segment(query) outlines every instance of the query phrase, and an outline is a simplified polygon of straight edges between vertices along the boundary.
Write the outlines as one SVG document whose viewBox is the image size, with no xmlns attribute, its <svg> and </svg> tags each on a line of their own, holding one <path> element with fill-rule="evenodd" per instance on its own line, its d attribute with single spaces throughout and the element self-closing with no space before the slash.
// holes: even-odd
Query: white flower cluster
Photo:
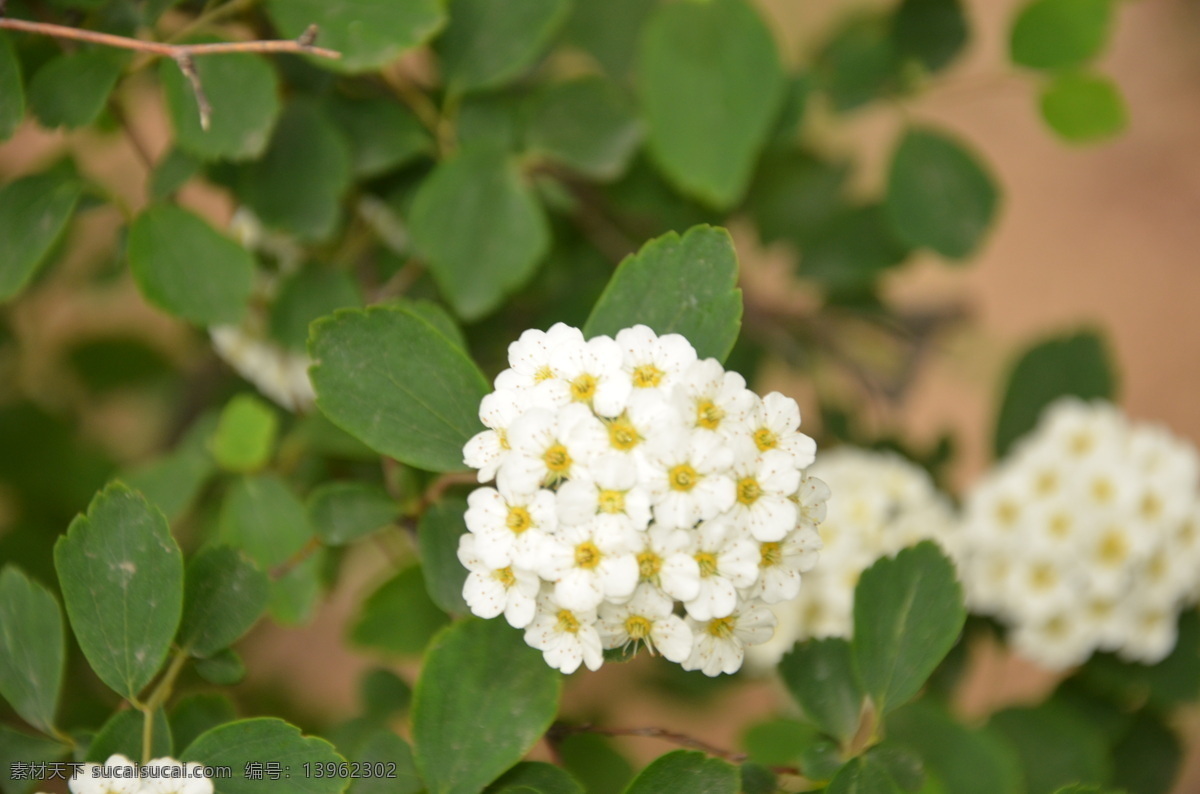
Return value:
<svg viewBox="0 0 1200 794">
<path fill-rule="evenodd" d="M 780 623 L 773 641 L 752 651 L 750 662 L 762 670 L 775 665 L 795 642 L 813 638 L 852 636 L 854 592 L 861 573 L 881 557 L 892 556 L 906 547 L 931 538 L 949 549 L 956 530 L 956 517 L 948 500 L 937 489 L 926 471 L 897 454 L 842 447 L 824 453 L 811 469 L 812 474 L 828 485 L 833 494 L 819 529 L 823 544 L 820 567 L 808 575 L 797 599 L 774 607 Z"/>
<path fill-rule="evenodd" d="M 213 794 L 214 788 L 210 779 L 204 776 L 202 765 L 192 762 L 185 764 L 167 757 L 152 760 L 142 768 L 123 755 L 113 754 L 102 764 L 87 763 L 77 767 L 68 785 L 72 794 Z"/>
<path fill-rule="evenodd" d="M 815 443 L 799 431 L 800 413 L 795 401 L 773 392 L 762 399 L 747 389 L 743 378 L 712 359 L 700 360 L 687 339 L 638 326 L 586 341 L 579 330 L 559 323 L 548 331 L 528 330 L 509 349 L 509 368 L 496 377 L 495 390 L 481 401 L 480 416 L 487 429 L 465 445 L 465 463 L 479 470 L 479 482 L 497 481 L 471 493 L 458 557 L 470 571 L 463 594 L 473 613 L 488 618 L 502 614 L 551 665 L 569 674 L 583 664 L 595 671 L 603 662 L 602 650 L 643 645 L 651 652 L 711 676 L 740 669 L 745 647 L 769 640 L 776 621 L 767 606 L 793 598 L 800 589 L 800 575 L 814 565 L 821 542 L 816 530 L 827 488 L 804 471 L 814 459 Z"/>
<path fill-rule="evenodd" d="M 1174 647 L 1178 611 L 1200 595 L 1200 504 L 1197 500 L 1198 460 L 1195 449 L 1158 427 L 1132 423 L 1111 404 L 1068 398 L 1049 406 L 1037 428 L 992 472 L 975 487 L 966 500 L 963 532 L 957 558 L 970 609 L 994 615 L 1013 628 L 1009 638 L 1019 653 L 1049 668 L 1062 669 L 1085 661 L 1095 650 L 1114 651 L 1126 659 L 1147 663 L 1159 661 Z"/>
</svg>

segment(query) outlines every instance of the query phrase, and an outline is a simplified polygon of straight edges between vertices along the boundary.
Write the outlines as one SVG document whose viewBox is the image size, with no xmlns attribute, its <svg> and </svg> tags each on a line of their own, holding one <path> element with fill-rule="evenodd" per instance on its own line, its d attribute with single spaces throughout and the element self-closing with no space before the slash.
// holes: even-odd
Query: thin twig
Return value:
<svg viewBox="0 0 1200 794">
<path fill-rule="evenodd" d="M 622 736 L 658 738 L 685 747 L 702 751 L 710 755 L 724 759 L 732 763 L 742 763 L 748 759 L 748 754 L 734 752 L 720 748 L 688 735 L 656 727 L 634 728 L 606 728 L 589 724 L 571 725 L 556 723 L 551 729 L 550 734 L 557 740 L 572 734 L 587 733 L 613 737 Z"/>
<path fill-rule="evenodd" d="M 298 551 L 282 563 L 270 570 L 269 575 L 272 580 L 278 580 L 289 573 L 307 560 L 323 546 L 319 537 L 314 536 Z"/>
</svg>

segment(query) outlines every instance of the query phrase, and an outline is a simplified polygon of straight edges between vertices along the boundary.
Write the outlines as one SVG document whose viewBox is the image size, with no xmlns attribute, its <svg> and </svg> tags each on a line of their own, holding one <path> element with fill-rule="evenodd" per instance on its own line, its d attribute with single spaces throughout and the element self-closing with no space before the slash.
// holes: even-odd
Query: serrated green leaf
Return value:
<svg viewBox="0 0 1200 794">
<path fill-rule="evenodd" d="M 444 611 L 454 614 L 467 614 L 469 610 L 462 595 L 464 584 L 468 573 L 457 556 L 460 537 L 467 531 L 464 518 L 467 507 L 466 500 L 459 498 L 451 498 L 434 505 L 423 514 L 418 525 L 419 550 L 426 583 L 431 599 Z"/>
<path fill-rule="evenodd" d="M 382 487 L 368 483 L 352 482 L 327 482 L 319 486 L 309 495 L 306 507 L 310 521 L 315 531 L 324 543 L 334 546 L 347 544 L 386 526 L 395 520 L 399 512 L 398 506 Z"/>
<path fill-rule="evenodd" d="M 399 655 L 419 655 L 434 635 L 449 622 L 448 616 L 429 598 L 420 566 L 411 566 L 381 586 L 366 600 L 350 632 L 350 639 L 357 645 Z"/>
<path fill-rule="evenodd" d="M 484 794 L 515 794 L 516 790 L 524 788 L 539 794 L 585 794 L 585 788 L 570 773 L 560 767 L 548 763 L 526 761 L 518 764 L 485 789 Z"/>
<path fill-rule="evenodd" d="M 841 638 L 831 637 L 798 644 L 779 661 L 778 670 L 787 688 L 810 719 L 832 736 L 847 742 L 858 731 L 865 695 L 854 675 L 849 642 Z"/>
<path fill-rule="evenodd" d="M 7 34 L 0 31 L 0 141 L 10 139 L 24 118 L 26 100 L 19 60 Z"/>
<path fill-rule="evenodd" d="M 11 564 L 0 570 L 0 694 L 27 723 L 47 733 L 53 728 L 63 676 L 65 652 L 65 637 L 62 615 L 57 601 L 52 592 Z"/>
<path fill-rule="evenodd" d="M 416 467 L 436 471 L 462 470 L 462 446 L 483 427 L 478 418 L 478 403 L 490 389 L 485 377 L 463 351 L 417 314 L 400 306 L 341 312 L 314 324 L 309 349 L 315 363 L 310 373 L 321 410 L 329 419 L 379 452 Z"/>
<path fill-rule="evenodd" d="M 885 767 L 877 761 L 867 756 L 861 756 L 853 759 L 838 771 L 825 790 L 826 794 L 901 794 L 901 789 L 892 778 Z"/>
<path fill-rule="evenodd" d="M 915 247 L 927 247 L 950 259 L 961 259 L 970 255 L 977 249 L 993 220 L 999 200 L 998 191 L 991 177 L 974 155 L 953 139 L 933 130 L 914 128 L 906 132 L 894 153 L 889 173 L 885 209 L 895 231 L 901 240 Z"/>
<path fill-rule="evenodd" d="M 230 648 L 225 648 L 208 657 L 194 660 L 193 669 L 203 680 L 222 686 L 230 686 L 240 683 L 245 677 L 247 671 L 244 662 L 240 656 Z"/>
<path fill-rule="evenodd" d="M 195 555 L 186 565 L 184 602 L 178 644 L 193 656 L 206 657 L 230 645 L 251 627 L 266 607 L 269 588 L 267 576 L 236 550 L 227 546 L 208 547 Z"/>
<path fill-rule="evenodd" d="M 719 759 L 706 757 L 702 752 L 678 750 L 659 757 L 642 771 L 625 790 L 626 794 L 736 794 L 739 789 L 739 777 L 736 767 Z"/>
<path fill-rule="evenodd" d="M 889 739 L 916 751 L 924 761 L 927 770 L 935 774 L 942 783 L 947 794 L 1018 794 L 1022 789 L 1019 761 L 1008 747 L 987 731 L 968 728 L 926 698 L 909 704 L 887 716 L 887 734 Z"/>
<path fill-rule="evenodd" d="M 593 76 L 556 84 L 546 89 L 535 99 L 530 110 L 525 142 L 529 152 L 542 155 L 599 180 L 615 180 L 626 168 L 642 138 L 642 126 L 621 91 L 612 83 L 604 78 Z"/>
<path fill-rule="evenodd" d="M 772 35 L 755 10 L 743 0 L 711 0 L 702 4 L 693 2 L 665 4 L 656 11 L 644 30 L 638 64 L 638 89 L 648 127 L 650 153 L 677 189 L 717 209 L 728 209 L 744 194 L 757 158 L 784 97 L 785 79 Z"/>
<path fill-rule="evenodd" d="M 11 182 L 0 189 L 0 300 L 6 300 L 17 294 L 31 279 L 65 229 L 74 212 L 80 193 L 80 185 L 73 179 L 52 172 L 33 175 Z"/>
<path fill-rule="evenodd" d="M 141 495 L 118 483 L 106 487 L 92 500 L 86 515 L 79 515 L 55 545 L 54 558 L 68 617 L 82 651 L 100 680 L 127 699 L 135 696 L 153 677 L 165 659 L 180 620 L 183 594 L 183 568 L 181 552 L 170 534 L 164 515 Z"/>
<path fill-rule="evenodd" d="M 1090 143 L 1109 139 L 1121 133 L 1128 125 L 1128 110 L 1120 91 L 1112 80 L 1104 76 L 1082 73 L 1067 73 L 1056 76 L 1043 90 L 1040 102 L 1042 116 L 1049 126 L 1064 139 L 1073 143 Z"/>
<path fill-rule="evenodd" d="M 438 41 L 444 78 L 451 91 L 458 93 L 499 86 L 510 81 L 531 66 L 566 19 L 569 8 L 568 0 L 507 0 L 502 4 L 484 0 L 449 0 L 449 22 Z"/>
<path fill-rule="evenodd" d="M 274 409 L 268 404 L 251 394 L 241 394 L 234 397 L 223 409 L 210 444 L 212 454 L 217 463 L 227 471 L 238 473 L 251 472 L 261 468 L 270 461 L 278 431 L 279 419 Z"/>
<path fill-rule="evenodd" d="M 217 782 L 219 794 L 335 794 L 344 788 L 346 782 L 339 777 L 311 777 L 304 774 L 304 764 L 342 763 L 344 759 L 323 739 L 302 736 L 299 729 L 281 720 L 270 718 L 255 718 L 224 724 L 208 731 L 196 739 L 178 758 L 184 763 L 193 761 L 212 766 L 228 766 L 232 771 L 232 777 Z M 279 780 L 246 778 L 248 764 L 277 762 L 290 770 L 290 776 Z"/>
<path fill-rule="evenodd" d="M 1091 724 L 1055 703 L 1049 702 L 1033 708 L 1010 708 L 993 715 L 989 724 L 1012 745 L 1021 760 L 1027 794 L 1049 794 L 1061 786 L 1074 782 L 1106 784 L 1111 774 L 1111 761 L 1102 734 Z"/>
<path fill-rule="evenodd" d="M 649 326 L 659 334 L 680 333 L 690 341 L 701 358 L 713 357 L 723 361 L 732 349 L 740 329 L 743 308 L 740 290 L 736 288 L 738 265 L 731 238 L 724 229 L 699 226 L 687 231 L 682 238 L 673 231 L 646 243 L 638 253 L 626 258 L 620 265 L 593 309 L 583 329 L 586 336 L 614 335 L 620 330 L 640 323 Z"/>
<path fill-rule="evenodd" d="M 144 722 L 144 713 L 135 708 L 116 712 L 98 731 L 88 747 L 84 761 L 101 764 L 113 754 L 121 754 L 137 763 L 142 761 Z M 155 711 L 152 727 L 151 751 L 153 759 L 171 755 L 173 742 L 170 726 L 163 709 Z"/>
<path fill-rule="evenodd" d="M 241 477 L 235 481 L 229 490 L 222 505 L 219 520 L 220 540 L 241 549 L 261 568 L 268 571 L 282 564 L 303 548 L 313 535 L 304 506 L 286 484 L 274 474 Z"/>
<path fill-rule="evenodd" d="M 904 0 L 897 10 L 893 22 L 892 35 L 898 56 L 903 59 L 915 60 L 930 72 L 936 72 L 950 64 L 962 50 L 967 42 L 969 33 L 964 11 L 961 0 Z"/>
<path fill-rule="evenodd" d="M 311 322 L 340 308 L 356 308 L 362 306 L 362 298 L 357 283 L 346 273 L 319 267 L 307 267 L 284 280 L 271 308 L 270 321 L 270 330 L 272 338 L 287 348 L 303 352 L 306 348 Z"/>
<path fill-rule="evenodd" d="M 414 300 L 403 298 L 393 303 L 398 306 L 406 308 L 425 320 L 444 336 L 464 351 L 468 351 L 468 344 L 462 330 L 448 311 L 439 304 L 431 300 L 425 299 Z"/>
<path fill-rule="evenodd" d="M 1095 57 L 1104 48 L 1110 33 L 1112 17 L 1112 0 L 1035 0 L 1020 10 L 1013 27 L 1010 42 L 1010 56 L 1015 63 L 1034 69 L 1059 69 L 1077 66 Z"/>
<path fill-rule="evenodd" d="M 453 624 L 436 637 L 428 649 L 414 692 L 412 727 L 417 765 L 432 794 L 469 794 L 480 790 L 523 757 L 548 729 L 558 709 L 562 677 L 545 664 L 539 653 L 526 645 L 521 634 L 502 621 L 467 620 Z"/>
<path fill-rule="evenodd" d="M 172 736 L 177 747 L 182 748 L 189 746 L 198 736 L 213 728 L 236 719 L 236 710 L 232 701 L 227 695 L 211 693 L 200 693 L 183 696 L 175 705 L 169 715 Z"/>
<path fill-rule="evenodd" d="M 854 634 L 851 644 L 854 666 L 860 681 L 881 714 L 901 706 L 914 696 L 957 639 L 965 621 L 962 590 L 956 578 L 954 566 L 933 542 L 926 541 L 900 552 L 893 558 L 882 558 L 862 573 L 854 592 Z"/>
<path fill-rule="evenodd" d="M 380 768 L 375 765 L 383 765 L 382 771 L 392 776 L 361 776 L 353 781 L 348 790 L 349 794 L 418 794 L 426 789 L 417 772 L 411 749 L 407 742 L 388 729 L 378 729 L 365 739 L 361 747 L 354 756 L 354 760 L 367 765 L 373 771 Z M 394 769 L 388 767 L 392 764 L 396 765 Z"/>
<path fill-rule="evenodd" d="M 350 147 L 336 126 L 312 102 L 292 101 L 283 112 L 262 158 L 250 165 L 242 172 L 238 192 L 263 223 L 306 241 L 324 240 L 334 232 L 339 221 L 341 198 L 352 179 Z"/>
<path fill-rule="evenodd" d="M 43 127 L 54 128 L 62 126 L 74 128 L 91 124 L 101 114 L 120 75 L 125 58 L 110 51 L 96 50 L 59 55 L 46 63 L 31 78 L 28 89 L 28 105 Z"/>
<path fill-rule="evenodd" d="M 434 154 L 434 144 L 430 135 L 413 114 L 396 101 L 369 98 L 355 99 L 335 96 L 327 100 L 328 115 L 339 127 L 350 146 L 354 176 L 361 178 L 371 178 L 386 173 L 423 156 Z"/>
<path fill-rule="evenodd" d="M 219 233 L 197 216 L 176 206 L 160 205 L 146 210 L 134 222 L 129 232 L 128 255 L 132 273 L 142 293 L 150 302 L 175 315 L 201 325 L 235 324 L 241 320 L 250 296 L 255 265 L 251 255 L 235 242 Z"/>
<path fill-rule="evenodd" d="M 387 64 L 406 51 L 423 44 L 441 28 L 445 20 L 442 0 L 408 0 L 396 3 L 373 0 L 271 0 L 267 7 L 268 13 L 285 37 L 297 38 L 311 25 L 317 25 L 319 29 L 316 45 L 341 52 L 342 59 L 313 59 L 320 67 L 353 73 L 375 70 Z"/>
<path fill-rule="evenodd" d="M 1062 397 L 1073 396 L 1082 399 L 1113 399 L 1116 391 L 1116 375 L 1105 342 L 1096 332 L 1082 331 L 1077 333 L 1049 338 L 1038 343 L 1027 350 L 1011 371 L 997 419 L 994 450 L 997 458 L 1004 457 L 1015 441 L 1035 427 L 1043 411 L 1049 404 Z"/>
<path fill-rule="evenodd" d="M 521 177 L 516 167 L 503 152 L 492 149 L 466 150 L 439 165 L 416 193 L 410 217 L 410 229 L 415 250 L 426 259 L 437 284 L 457 314 L 465 320 L 476 320 L 496 310 L 507 295 L 525 283 L 533 274 L 549 248 L 549 233 L 543 212 Z"/>
<path fill-rule="evenodd" d="M 202 160 L 243 160 L 257 158 L 264 152 L 281 109 L 279 79 L 270 62 L 260 55 L 244 53 L 195 58 L 196 70 L 211 108 L 209 130 L 202 129 L 197 101 L 191 84 L 171 59 L 164 59 L 159 72 L 164 91 L 168 115 L 175 132 L 175 143 L 182 150 Z"/>
</svg>

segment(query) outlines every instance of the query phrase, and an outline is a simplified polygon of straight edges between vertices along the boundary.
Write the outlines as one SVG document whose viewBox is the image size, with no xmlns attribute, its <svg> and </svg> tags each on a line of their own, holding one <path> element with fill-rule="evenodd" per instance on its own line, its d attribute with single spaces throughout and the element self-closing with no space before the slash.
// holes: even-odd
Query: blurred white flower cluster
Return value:
<svg viewBox="0 0 1200 794">
<path fill-rule="evenodd" d="M 774 640 L 752 650 L 750 662 L 759 668 L 773 667 L 795 642 L 813 638 L 852 636 L 854 591 L 861 573 L 878 559 L 929 538 L 949 549 L 956 530 L 956 516 L 948 500 L 938 492 L 927 472 L 897 454 L 842 447 L 823 453 L 809 471 L 831 490 L 827 514 L 818 529 L 823 543 L 820 566 L 808 574 L 797 598 L 773 607 L 779 622 Z"/>
<path fill-rule="evenodd" d="M 711 676 L 740 669 L 746 647 L 768 641 L 776 623 L 767 606 L 796 597 L 802 573 L 814 566 L 821 543 L 816 527 L 824 511 L 827 488 L 804 471 L 814 459 L 815 443 L 799 431 L 800 413 L 795 401 L 773 392 L 762 399 L 747 389 L 743 378 L 712 359 L 700 360 L 690 343 L 677 333 L 659 336 L 643 325 L 587 340 L 579 330 L 559 323 L 548 331 L 528 330 L 509 349 L 509 368 L 496 377 L 495 390 L 481 402 L 480 417 L 487 428 L 464 447 L 465 462 L 494 484 L 471 493 L 458 557 L 469 570 L 463 596 L 474 613 L 487 619 L 502 614 L 552 666 L 565 672 L 602 666 L 604 649 L 644 646 L 651 652 Z"/>
<path fill-rule="evenodd" d="M 1174 647 L 1179 610 L 1200 596 L 1200 504 L 1197 500 L 1198 458 L 1195 450 L 1160 427 L 1133 423 L 1109 403 L 1064 399 L 1047 408 L 1037 428 L 968 495 L 957 557 L 969 609 L 994 616 L 1011 626 L 1010 641 L 1021 654 L 1049 668 L 1064 668 L 1085 661 L 1095 650 L 1114 651 L 1127 660 L 1152 663 L 1162 659 Z"/>
<path fill-rule="evenodd" d="M 203 767 L 195 762 L 184 764 L 174 759 L 165 757 L 153 760 L 143 767 L 139 767 L 124 755 L 114 754 L 102 764 L 89 763 L 78 766 L 68 785 L 72 794 L 213 794 L 214 789 L 212 781 L 203 775 Z"/>
</svg>

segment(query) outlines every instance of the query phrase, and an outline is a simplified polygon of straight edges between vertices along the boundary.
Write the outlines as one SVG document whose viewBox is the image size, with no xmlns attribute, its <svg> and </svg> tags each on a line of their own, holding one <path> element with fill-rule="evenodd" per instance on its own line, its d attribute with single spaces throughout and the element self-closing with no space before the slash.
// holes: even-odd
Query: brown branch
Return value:
<svg viewBox="0 0 1200 794">
<path fill-rule="evenodd" d="M 304 546 L 289 558 L 269 571 L 269 576 L 273 581 L 282 578 L 307 560 L 323 546 L 319 537 L 313 536 Z"/>
</svg>

